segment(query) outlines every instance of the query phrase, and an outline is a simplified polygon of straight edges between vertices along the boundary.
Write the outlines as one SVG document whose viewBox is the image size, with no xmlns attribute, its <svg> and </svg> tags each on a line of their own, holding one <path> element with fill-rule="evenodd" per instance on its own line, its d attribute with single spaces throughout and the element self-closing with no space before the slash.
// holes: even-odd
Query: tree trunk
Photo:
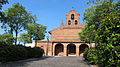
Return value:
<svg viewBox="0 0 120 67">
<path fill-rule="evenodd" d="M 13 29 L 11 28 L 9 33 L 13 36 Z"/>
<path fill-rule="evenodd" d="M 18 33 L 16 29 L 15 34 L 16 32 L 15 44 L 16 46 L 17 44 L 17 39 Z"/>
<path fill-rule="evenodd" d="M 35 48 L 37 45 L 37 40 L 35 40 Z"/>
</svg>

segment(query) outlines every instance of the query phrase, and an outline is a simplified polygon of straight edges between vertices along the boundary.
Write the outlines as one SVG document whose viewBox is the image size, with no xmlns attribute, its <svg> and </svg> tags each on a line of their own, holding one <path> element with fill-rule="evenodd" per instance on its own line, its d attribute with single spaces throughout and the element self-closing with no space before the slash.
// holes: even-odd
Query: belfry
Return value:
<svg viewBox="0 0 120 67">
<path fill-rule="evenodd" d="M 80 24 L 80 14 L 75 10 L 73 9 L 69 11 L 66 15 L 66 22 L 65 24 L 62 22 L 61 26 L 54 29 L 50 31 L 49 32 L 51 36 L 51 39 L 49 40 L 38 41 L 38 42 L 37 46 L 42 47 L 44 49 L 45 55 L 52 56 L 82 56 L 84 51 L 89 48 L 92 47 L 89 43 L 85 43 L 80 40 L 79 37 L 79 33 L 82 32 L 82 28 L 84 27 L 84 24 Z"/>
</svg>

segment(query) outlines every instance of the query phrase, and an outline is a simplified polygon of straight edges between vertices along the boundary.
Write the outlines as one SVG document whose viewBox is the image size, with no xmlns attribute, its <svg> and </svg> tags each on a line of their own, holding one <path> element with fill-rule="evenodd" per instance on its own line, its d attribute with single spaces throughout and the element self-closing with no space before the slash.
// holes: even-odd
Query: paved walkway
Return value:
<svg viewBox="0 0 120 67">
<path fill-rule="evenodd" d="M 59 57 L 55 56 L 57 57 L 45 57 L 32 59 L 24 60 L 15 62 L 11 62 L 4 64 L 0 64 L 0 67 L 92 67 L 89 65 L 85 62 L 84 62 L 82 57 L 71 56 L 67 57 L 69 56 L 65 57 Z"/>
</svg>

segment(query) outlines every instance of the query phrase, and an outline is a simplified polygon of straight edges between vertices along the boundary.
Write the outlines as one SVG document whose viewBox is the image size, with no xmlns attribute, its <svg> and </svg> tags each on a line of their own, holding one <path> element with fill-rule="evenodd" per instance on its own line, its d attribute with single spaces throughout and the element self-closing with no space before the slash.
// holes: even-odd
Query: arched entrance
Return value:
<svg viewBox="0 0 120 67">
<path fill-rule="evenodd" d="M 68 44 L 67 49 L 67 56 L 71 56 L 76 55 L 76 46 L 73 44 Z"/>
<path fill-rule="evenodd" d="M 80 56 L 83 56 L 84 51 L 88 49 L 90 47 L 86 44 L 81 44 L 79 47 L 79 52 Z"/>
<path fill-rule="evenodd" d="M 64 48 L 63 44 L 56 44 L 55 47 L 55 55 L 60 56 L 61 56 L 61 55 L 63 52 Z"/>
</svg>

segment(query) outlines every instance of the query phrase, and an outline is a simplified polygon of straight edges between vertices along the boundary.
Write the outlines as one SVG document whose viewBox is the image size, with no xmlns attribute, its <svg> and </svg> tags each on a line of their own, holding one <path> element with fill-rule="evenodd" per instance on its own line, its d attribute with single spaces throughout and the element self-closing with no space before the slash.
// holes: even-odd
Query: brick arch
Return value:
<svg viewBox="0 0 120 67">
<path fill-rule="evenodd" d="M 80 56 L 83 56 L 84 51 L 88 49 L 89 49 L 89 45 L 84 43 L 80 45 L 79 48 L 79 52 Z"/>
<path fill-rule="evenodd" d="M 60 43 L 59 43 L 55 45 L 55 49 L 54 52 L 56 56 L 61 56 L 63 54 L 64 50 L 64 45 Z"/>
<path fill-rule="evenodd" d="M 67 47 L 67 56 L 74 55 L 76 55 L 76 45 L 71 43 L 72 44 L 68 44 Z"/>
</svg>

